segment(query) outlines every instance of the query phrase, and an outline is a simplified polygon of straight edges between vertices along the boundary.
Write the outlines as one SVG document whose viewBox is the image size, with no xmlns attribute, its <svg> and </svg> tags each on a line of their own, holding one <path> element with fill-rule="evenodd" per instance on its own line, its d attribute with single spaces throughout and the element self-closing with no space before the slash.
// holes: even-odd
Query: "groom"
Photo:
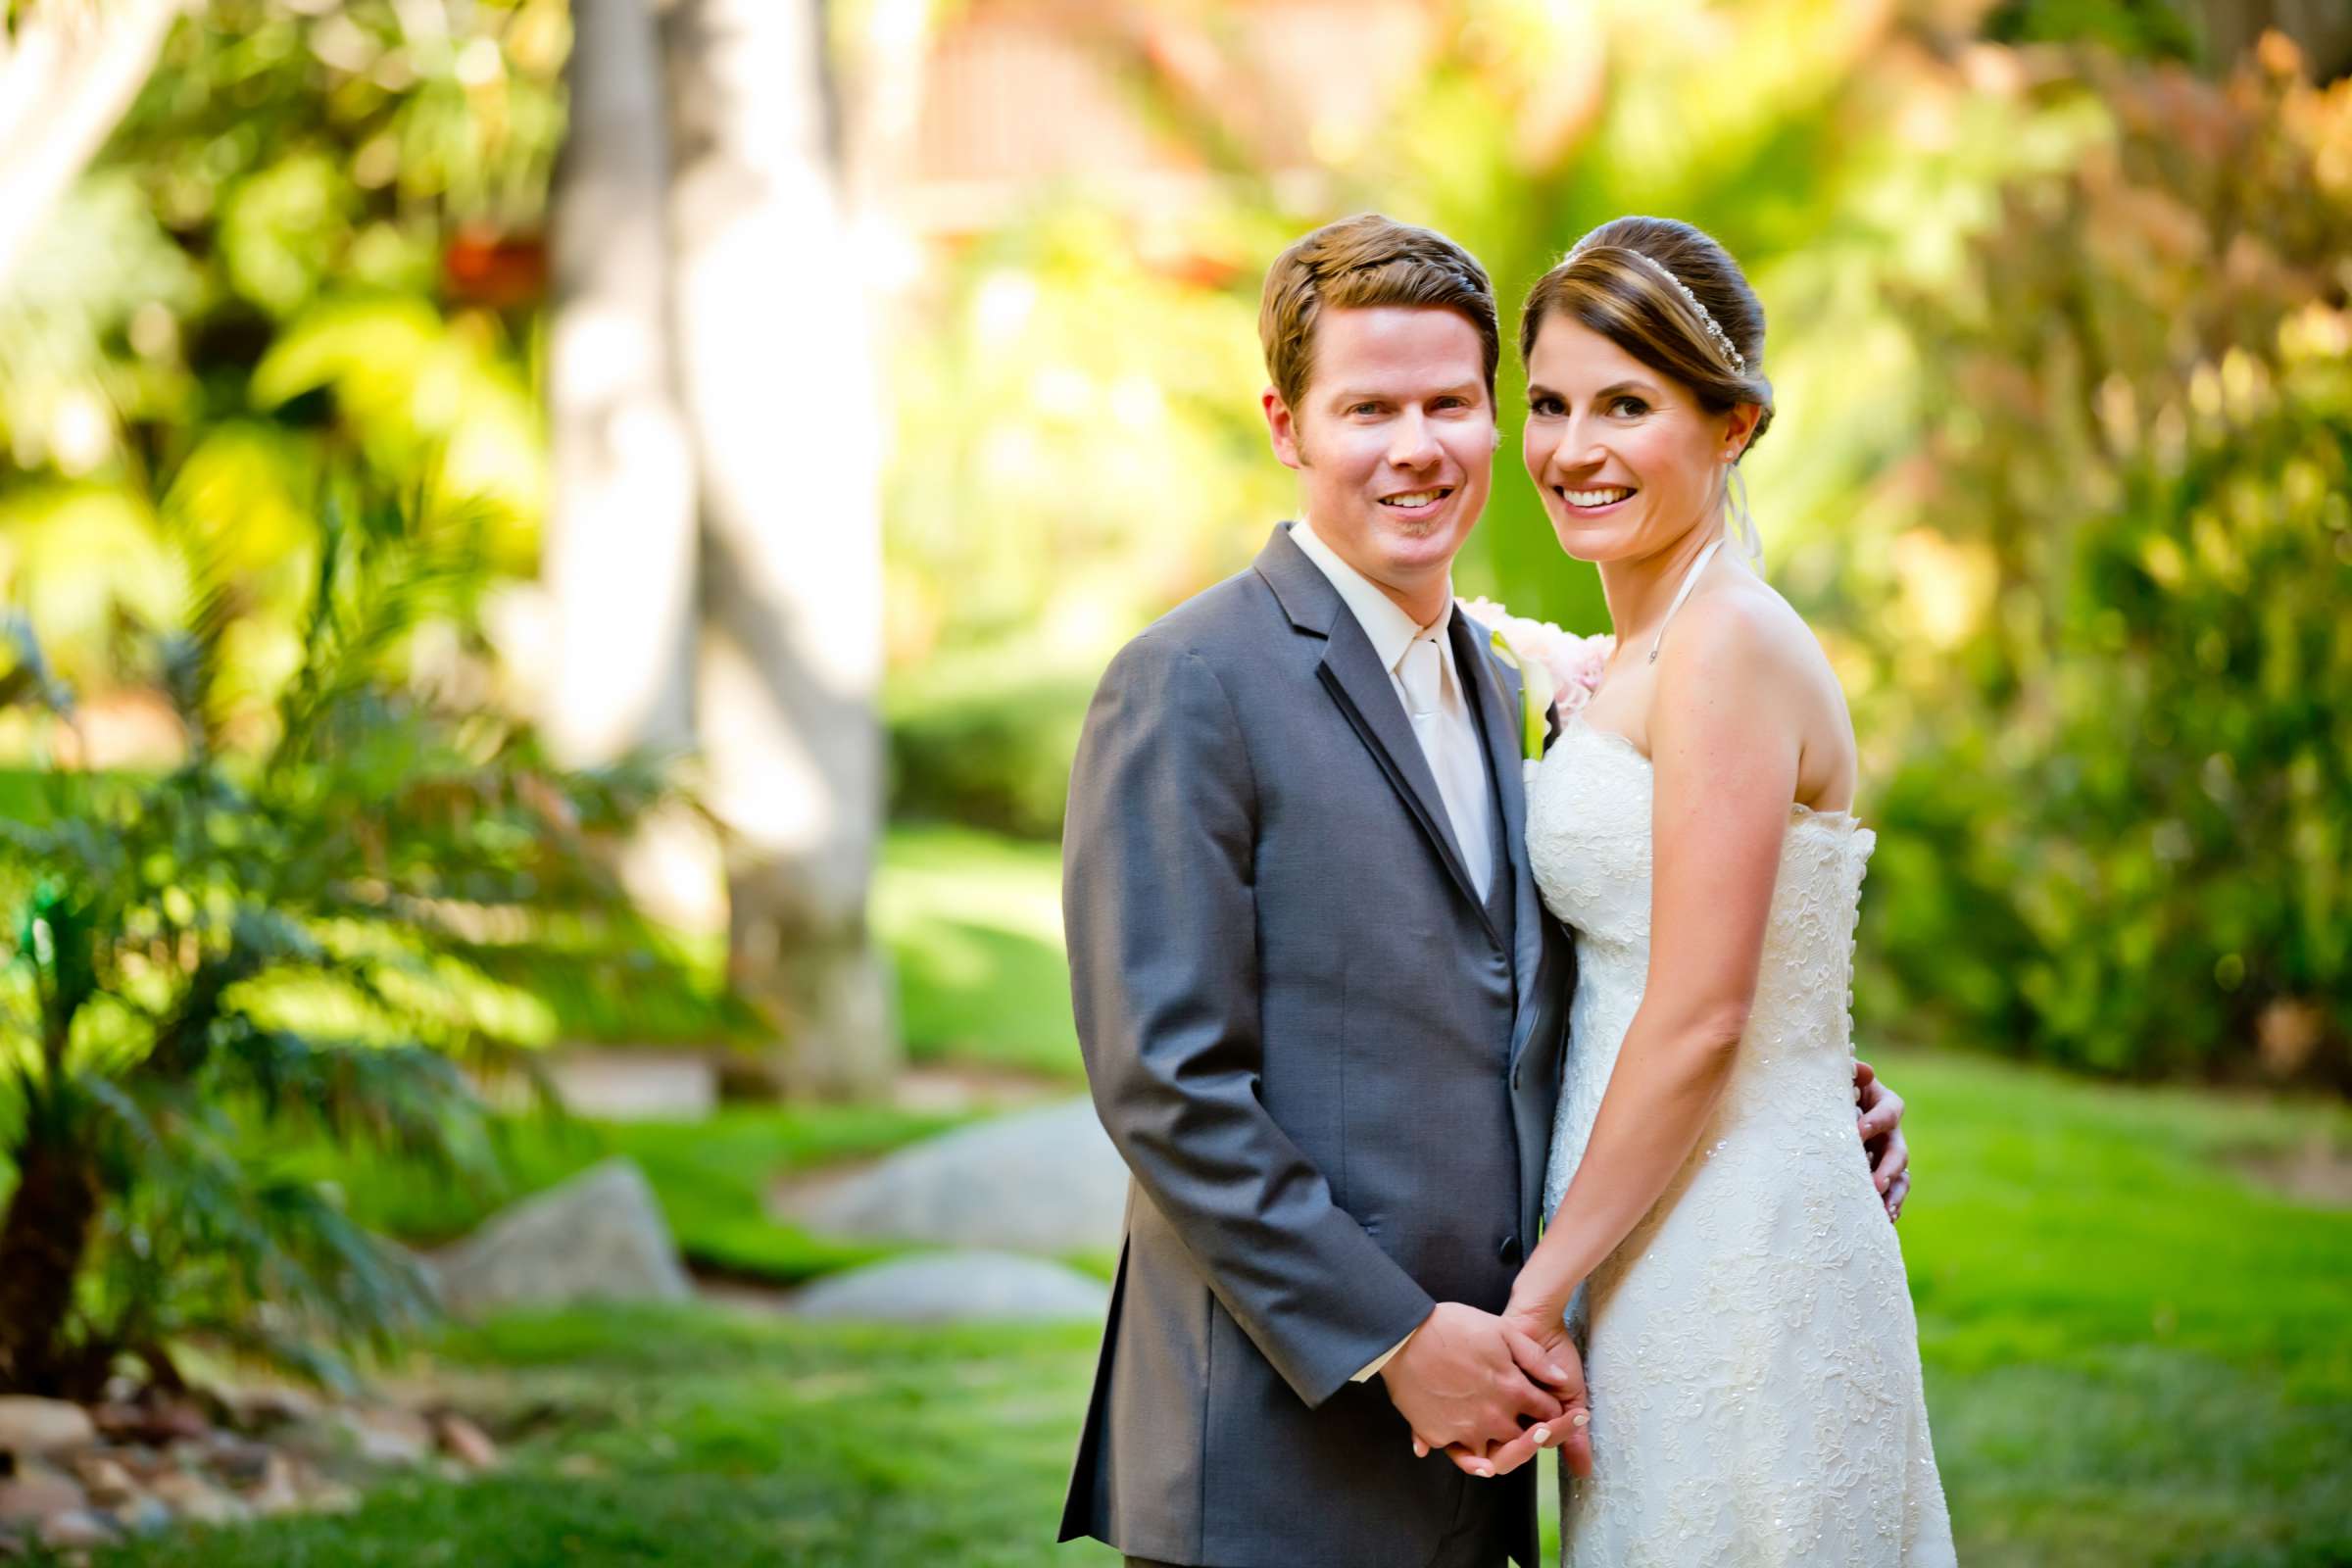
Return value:
<svg viewBox="0 0 2352 1568">
<path fill-rule="evenodd" d="M 1095 1536 L 1140 1562 L 1237 1568 L 1537 1568 L 1535 1468 L 1509 1468 L 1546 1436 L 1584 1463 L 1582 1369 L 1552 1364 L 1495 1316 L 1536 1235 L 1573 980 L 1573 947 L 1541 906 L 1525 854 L 1518 682 L 1451 603 L 1449 565 L 1482 512 L 1492 479 L 1499 337 L 1491 284 L 1475 259 L 1441 235 L 1368 215 L 1317 229 L 1285 251 L 1267 274 L 1259 322 L 1271 385 L 1262 398 L 1276 456 L 1301 474 L 1305 520 L 1277 528 L 1251 568 L 1184 603 L 1122 649 L 1101 681 L 1074 764 L 1064 842 L 1064 909 L 1079 1035 L 1099 1114 L 1133 1172 L 1121 1262 L 1059 1539 Z M 1890 1095 L 1873 1117 L 1889 1130 L 1901 1109 Z M 1415 1457 L 1416 1437 L 1455 1459 Z"/>
</svg>

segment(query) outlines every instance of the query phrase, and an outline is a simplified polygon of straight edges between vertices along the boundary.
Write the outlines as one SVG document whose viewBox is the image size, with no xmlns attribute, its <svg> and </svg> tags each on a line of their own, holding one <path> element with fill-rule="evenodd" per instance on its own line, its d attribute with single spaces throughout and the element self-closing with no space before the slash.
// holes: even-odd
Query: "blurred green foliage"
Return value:
<svg viewBox="0 0 2352 1568">
<path fill-rule="evenodd" d="M 109 605 L 120 600 L 159 618 L 176 600 L 161 475 L 198 495 L 248 593 L 272 613 L 248 620 L 253 646 L 230 651 L 231 676 L 264 688 L 291 666 L 294 609 L 318 547 L 311 500 L 322 469 L 356 452 L 378 482 L 481 509 L 480 571 L 488 577 L 530 570 L 546 486 L 542 420 L 529 373 L 542 270 L 537 234 L 563 121 L 559 74 L 570 33 L 562 0 L 363 0 L 327 7 L 277 0 L 210 0 L 176 24 L 150 77 L 105 149 L 0 284 L 0 594 L 28 611 L 62 674 L 91 692 L 106 682 Z"/>
<path fill-rule="evenodd" d="M 900 683 L 885 707 L 889 740 L 891 814 L 898 819 L 952 823 L 1048 843 L 1058 839 L 1071 761 L 1092 687 L 1081 674 L 1055 672 L 1038 676 L 1004 670 L 1001 657 L 944 658 L 927 678 Z"/>
<path fill-rule="evenodd" d="M 1443 227 L 1488 262 L 1504 309 L 1589 225 L 1629 210 L 1684 216 L 1727 241 L 1765 300 L 1780 418 L 1748 466 L 1773 579 L 1812 619 L 1849 685 L 1884 827 L 1858 1001 L 1872 1030 L 1938 1026 L 2104 1072 L 2284 1070 L 2345 1080 L 2341 650 L 2326 620 L 2340 579 L 2343 142 L 2341 92 L 2290 87 L 2291 64 L 2221 96 L 2150 62 L 2194 57 L 2197 39 L 2173 0 L 2017 0 L 1946 11 L 1672 0 L 1575 7 L 1447 0 L 1358 92 L 1298 96 L 1246 46 L 1250 8 L 1227 1 L 1059 15 L 1166 154 L 1165 184 L 1028 186 L 920 252 L 890 319 L 895 446 L 886 477 L 892 806 L 899 818 L 1054 840 L 1082 700 L 1110 650 L 1152 616 L 1248 561 L 1295 497 L 1262 433 L 1254 308 L 1265 262 L 1305 226 L 1367 206 Z M 216 0 L 182 22 L 127 120 L 0 292 L 0 596 L 24 609 L 64 678 L 92 696 L 93 738 L 140 729 L 103 719 L 122 616 L 166 621 L 185 590 L 171 515 L 201 508 L 251 605 L 224 650 L 223 689 L 258 709 L 299 661 L 296 610 L 319 550 L 310 499 L 321 469 L 343 461 L 481 518 L 479 597 L 531 570 L 546 475 L 536 389 L 543 217 L 570 28 L 562 0 Z M 1512 453 L 1522 399 L 1506 347 L 1497 484 L 1457 584 L 1584 631 L 1605 623 L 1594 573 L 1561 555 Z M 1035 943 L 901 913 L 909 1027 L 991 1058 L 1022 1054 L 941 977 L 978 971 L 1008 997 L 1035 989 Z M 569 1034 L 629 1034 L 627 997 L 554 997 L 541 1011 Z M 485 662 L 470 696 L 495 708 L 509 681 Z M 701 1028 L 690 995 L 654 1033 Z M 956 27 L 988 8 L 938 7 L 930 24 Z"/>
<path fill-rule="evenodd" d="M 2219 88 L 2171 70 L 2095 77 L 2117 134 L 2071 170 L 2013 186 L 1962 287 L 1913 302 L 1936 411 L 1926 426 L 1921 531 L 1894 540 L 1898 583 L 1870 629 L 1884 685 L 1868 710 L 1898 746 L 1864 945 L 1898 981 L 1877 1004 L 1885 1016 L 1914 1010 L 1976 1037 L 2099 1072 L 2301 1075 L 2352 1088 L 2352 82 L 2316 90 L 2282 49 Z"/>
<path fill-rule="evenodd" d="M 892 955 L 899 985 L 902 1030 L 912 1061 L 937 1061 L 1079 1081 L 1082 1077 L 1062 935 L 1059 856 L 1052 846 L 1010 841 L 961 828 L 907 825 L 894 830 L 885 841 L 871 916 Z"/>
<path fill-rule="evenodd" d="M 2001 0 L 1985 18 L 1983 26 L 1987 37 L 2010 43 L 2091 43 L 2128 56 L 2195 61 L 2201 57 L 2200 40 L 2186 13 L 2187 0 Z"/>
</svg>

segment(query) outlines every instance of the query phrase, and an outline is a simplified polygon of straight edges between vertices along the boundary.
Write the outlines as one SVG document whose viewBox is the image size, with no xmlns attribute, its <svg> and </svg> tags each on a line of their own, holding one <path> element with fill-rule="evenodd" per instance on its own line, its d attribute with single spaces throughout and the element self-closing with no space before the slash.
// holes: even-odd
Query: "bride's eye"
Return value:
<svg viewBox="0 0 2352 1568">
<path fill-rule="evenodd" d="M 1557 416 L 1564 411 L 1561 400 L 1553 396 L 1545 395 L 1534 399 L 1530 406 L 1530 413 L 1544 416 Z"/>
<path fill-rule="evenodd" d="M 1648 405 L 1639 397 L 1628 395 L 1621 395 L 1611 401 L 1609 408 L 1612 414 L 1620 414 L 1629 416 L 1638 416 L 1649 412 Z"/>
</svg>

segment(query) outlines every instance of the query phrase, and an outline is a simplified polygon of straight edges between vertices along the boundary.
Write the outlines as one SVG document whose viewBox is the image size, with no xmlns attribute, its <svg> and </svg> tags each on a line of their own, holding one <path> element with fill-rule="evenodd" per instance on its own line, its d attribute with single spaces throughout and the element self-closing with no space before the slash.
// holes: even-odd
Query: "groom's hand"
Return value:
<svg viewBox="0 0 2352 1568">
<path fill-rule="evenodd" d="M 1489 1449 L 1523 1440 L 1522 1416 L 1541 1427 L 1563 1419 L 1564 1404 L 1530 1377 L 1566 1383 L 1571 1373 L 1544 1355 L 1527 1336 L 1491 1314 L 1459 1302 L 1442 1302 L 1380 1371 L 1393 1402 L 1407 1421 L 1418 1444 L 1432 1449 L 1459 1447 L 1458 1465 L 1473 1474 L 1489 1476 L 1498 1473 L 1484 1456 Z M 1575 1381 L 1581 1401 L 1581 1378 Z"/>
<path fill-rule="evenodd" d="M 1881 1195 L 1890 1221 L 1897 1219 L 1910 1188 L 1908 1148 L 1899 1127 L 1905 1108 L 1903 1099 L 1877 1077 L 1869 1063 L 1856 1060 L 1854 1079 L 1858 1113 L 1858 1131 L 1871 1163 L 1875 1186 Z"/>
</svg>

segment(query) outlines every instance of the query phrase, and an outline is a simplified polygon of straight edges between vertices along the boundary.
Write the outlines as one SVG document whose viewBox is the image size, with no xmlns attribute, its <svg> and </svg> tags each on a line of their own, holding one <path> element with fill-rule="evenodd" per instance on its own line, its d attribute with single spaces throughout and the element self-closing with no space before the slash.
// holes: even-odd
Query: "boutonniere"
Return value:
<svg viewBox="0 0 2352 1568">
<path fill-rule="evenodd" d="M 1491 630 L 1491 644 L 1497 658 L 1520 674 L 1522 683 L 1522 755 L 1527 761 L 1541 760 L 1555 712 L 1563 724 L 1568 716 L 1581 709 L 1597 689 L 1616 643 L 1612 635 L 1578 636 L 1551 623 L 1516 616 L 1492 600 L 1456 600 L 1463 613 Z"/>
</svg>

